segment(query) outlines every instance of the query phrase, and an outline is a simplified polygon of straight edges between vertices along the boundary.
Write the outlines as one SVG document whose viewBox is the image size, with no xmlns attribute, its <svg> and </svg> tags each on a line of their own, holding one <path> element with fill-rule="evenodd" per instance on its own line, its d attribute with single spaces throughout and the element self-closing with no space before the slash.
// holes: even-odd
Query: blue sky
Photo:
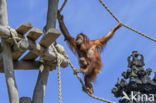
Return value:
<svg viewBox="0 0 156 103">
<path fill-rule="evenodd" d="M 127 70 L 127 58 L 133 50 L 137 50 L 140 53 L 144 55 L 145 61 L 145 68 L 150 67 L 156 72 L 156 50 L 156 46 L 155 42 L 151 41 L 123 27 L 122 26 L 115 34 L 113 38 L 109 41 L 101 54 L 102 61 L 103 65 L 102 72 L 98 76 L 96 81 L 93 85 L 94 87 L 95 95 L 117 102 L 119 100 L 110 92 L 116 82 L 118 77 L 121 77 L 121 73 Z M 97 39 L 103 36 L 111 30 L 117 23 L 107 11 L 103 7 L 98 0 L 68 0 L 67 4 L 62 12 L 64 16 L 65 23 L 71 34 L 74 38 L 80 32 L 86 33 L 90 40 Z M 156 0 L 106 0 L 104 1 L 107 5 L 113 12 L 122 22 L 127 24 L 136 29 L 145 33 L 154 38 L 156 38 L 156 31 L 155 27 L 156 21 L 156 14 L 155 12 L 156 8 L 155 3 L 156 5 Z M 26 21 L 32 22 L 33 26 L 40 28 L 42 30 L 46 22 L 46 17 L 48 1 L 46 0 L 7 0 L 8 6 L 8 13 L 9 25 L 14 28 Z M 80 83 L 74 75 L 70 67 L 61 70 L 62 76 L 62 99 L 63 103 L 103 103 L 93 99 L 89 97 L 82 91 Z M 15 76 L 17 84 L 20 97 L 25 96 L 32 97 L 33 92 L 37 79 L 38 71 L 15 71 Z M 54 103 L 58 102 L 57 77 L 57 71 L 55 70 L 50 73 L 45 96 L 44 103 Z M 4 74 L 0 74 L 0 103 L 9 103 L 6 85 L 5 78 Z M 57 40 L 57 42 L 63 45 L 73 64 L 75 68 L 79 68 L 77 58 L 70 50 L 67 45 L 64 41 L 64 37 L 61 35 Z M 60 0 L 59 7 L 63 1 L 64 0 Z M 58 29 L 58 23 L 57 27 Z"/>
</svg>

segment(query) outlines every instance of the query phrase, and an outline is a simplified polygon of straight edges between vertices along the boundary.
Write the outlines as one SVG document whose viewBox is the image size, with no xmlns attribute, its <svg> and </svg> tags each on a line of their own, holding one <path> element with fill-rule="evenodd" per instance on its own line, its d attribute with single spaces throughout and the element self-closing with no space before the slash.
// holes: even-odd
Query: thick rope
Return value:
<svg viewBox="0 0 156 103">
<path fill-rule="evenodd" d="M 58 53 L 55 47 L 53 46 L 55 45 L 52 45 L 55 53 L 56 55 L 57 62 L 58 70 L 58 91 L 59 103 L 62 103 L 62 96 L 61 83 L 61 73 L 60 66 L 62 62 L 62 61 L 59 57 Z"/>
<path fill-rule="evenodd" d="M 119 24 L 120 21 L 111 11 L 105 4 L 102 0 L 99 0 L 100 2 L 105 8 L 113 17 Z"/>
<path fill-rule="evenodd" d="M 78 74 L 75 74 L 78 79 L 80 82 L 82 86 L 82 87 L 86 87 L 85 86 L 83 82 Z M 74 67 L 71 63 L 69 59 L 68 60 L 69 64 L 71 67 L 73 71 L 75 71 Z"/>
<path fill-rule="evenodd" d="M 64 2 L 61 7 L 59 11 L 61 12 L 66 4 L 67 2 L 67 0 L 64 0 Z"/>
<path fill-rule="evenodd" d="M 130 27 L 125 24 L 123 24 L 124 28 L 125 26 L 126 28 L 131 30 L 147 38 L 155 42 L 156 42 L 156 39 L 152 38 L 149 36 L 145 34 L 134 29 Z"/>
<path fill-rule="evenodd" d="M 52 45 L 53 48 L 57 58 L 55 59 L 57 59 L 58 73 L 58 89 L 59 99 L 59 103 L 62 103 L 61 90 L 61 77 L 60 66 L 62 62 L 62 60 L 59 56 L 59 50 L 58 52 L 54 45 Z M 108 100 L 104 99 L 94 96 L 86 91 L 85 91 L 88 95 L 89 96 L 95 99 L 99 100 L 103 102 L 110 103 L 114 103 Z M 75 71 L 74 67 L 71 63 L 66 53 L 65 52 L 61 55 L 65 55 L 63 56 L 68 59 L 68 62 L 71 67 L 73 71 Z M 85 86 L 83 82 L 78 74 L 78 72 L 76 75 L 82 86 L 82 88 L 83 86 L 85 90 Z"/>
<path fill-rule="evenodd" d="M 10 32 L 11 36 L 12 37 L 8 39 L 9 42 L 9 39 L 12 39 L 15 44 L 15 46 L 16 44 L 19 49 L 19 44 L 17 43 L 16 38 L 18 37 L 17 34 L 16 30 L 12 29 L 11 27 L 7 26 L 7 27 Z"/>
<path fill-rule="evenodd" d="M 22 38 L 18 37 L 18 34 L 15 29 L 10 28 L 12 27 L 7 26 L 7 28 L 10 32 L 11 37 L 10 37 L 5 41 L 9 42 L 11 45 L 15 45 L 14 46 L 15 51 L 23 51 L 23 50 L 20 46 L 20 42 L 18 42 L 22 40 Z M 26 39 L 26 38 L 25 37 L 25 39 Z"/>
<path fill-rule="evenodd" d="M 110 103 L 114 103 L 114 102 L 104 99 L 100 98 L 96 96 L 94 96 L 91 94 L 87 92 L 85 92 L 89 95 L 88 96 L 92 97 L 92 98 L 103 102 Z M 83 82 L 78 74 L 76 74 L 76 75 L 82 86 L 82 87 L 86 87 L 85 86 Z M 70 65 L 73 71 L 75 70 L 69 59 L 68 60 Z"/>
<path fill-rule="evenodd" d="M 156 42 L 156 39 L 152 38 L 149 36 L 145 34 L 134 29 L 122 23 L 125 28 L 126 26 L 126 28 L 131 30 L 141 35 L 142 36 L 143 36 L 155 42 Z M 99 1 L 103 6 L 112 16 L 119 24 L 120 21 L 112 12 L 106 5 L 102 0 L 99 0 Z"/>
<path fill-rule="evenodd" d="M 60 67 L 61 61 L 58 61 L 57 66 L 58 64 L 58 89 L 59 99 L 59 103 L 62 103 L 62 96 L 61 83 L 61 72 Z"/>
</svg>

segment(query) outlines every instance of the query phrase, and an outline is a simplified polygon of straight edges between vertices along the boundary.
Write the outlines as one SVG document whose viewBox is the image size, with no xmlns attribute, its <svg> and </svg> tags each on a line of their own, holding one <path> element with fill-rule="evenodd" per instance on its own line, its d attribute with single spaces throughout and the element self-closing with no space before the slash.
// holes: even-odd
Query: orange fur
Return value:
<svg viewBox="0 0 156 103">
<path fill-rule="evenodd" d="M 70 35 L 65 25 L 63 20 L 63 16 L 58 11 L 58 19 L 60 27 L 61 30 L 63 34 L 69 45 L 69 46 L 73 52 L 77 54 L 79 59 L 80 69 L 77 70 L 77 72 L 81 72 L 85 75 L 84 78 L 86 87 L 89 88 L 89 92 L 92 93 L 93 93 L 93 88 L 91 82 L 92 82 L 96 79 L 96 75 L 101 71 L 102 65 L 101 58 L 99 54 L 99 51 L 102 51 L 104 46 L 107 42 L 114 34 L 116 30 L 120 27 L 121 27 L 121 23 L 120 23 L 115 27 L 106 35 L 99 39 L 95 40 L 89 40 L 86 35 L 82 33 L 81 33 L 77 35 L 81 35 L 83 38 L 83 43 L 79 47 L 76 43 L 76 39 L 75 39 L 71 36 Z M 83 66 L 85 65 L 81 63 L 80 60 L 81 57 L 85 58 L 87 65 Z"/>
</svg>

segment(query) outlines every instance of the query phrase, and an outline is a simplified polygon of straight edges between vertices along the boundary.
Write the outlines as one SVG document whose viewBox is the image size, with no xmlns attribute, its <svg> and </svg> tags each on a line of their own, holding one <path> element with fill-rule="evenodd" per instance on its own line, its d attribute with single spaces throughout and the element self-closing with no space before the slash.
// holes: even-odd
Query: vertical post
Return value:
<svg viewBox="0 0 156 103">
<path fill-rule="evenodd" d="M 31 98 L 27 97 L 21 97 L 20 99 L 20 103 L 31 103 Z"/>
<path fill-rule="evenodd" d="M 45 66 L 42 64 L 41 65 L 39 68 L 39 72 L 37 81 L 36 86 L 34 90 L 33 96 L 32 103 L 43 103 L 44 98 L 45 94 L 45 91 L 48 79 L 49 74 L 49 70 L 48 66 L 43 67 Z"/>
<path fill-rule="evenodd" d="M 4 71 L 7 85 L 9 97 L 10 103 L 19 103 L 18 92 L 15 80 L 13 66 L 13 61 L 12 56 L 11 49 L 9 45 L 4 38 L 3 40 L 2 38 L 2 49 L 3 47 L 2 55 L 3 59 Z M 7 7 L 6 0 L 0 0 L 0 25 L 4 26 L 8 26 L 8 20 L 7 11 Z"/>
<path fill-rule="evenodd" d="M 55 28 L 56 26 L 57 12 L 58 8 L 58 4 L 59 0 L 48 0 L 48 7 L 47 18 L 47 22 L 45 27 L 44 28 L 45 33 L 51 28 Z"/>
<path fill-rule="evenodd" d="M 40 68 L 40 69 L 37 82 L 36 85 L 33 95 L 32 103 L 43 103 L 44 96 L 45 92 L 45 90 L 47 83 L 49 72 L 48 66 L 45 66 L 44 68 L 43 64 Z M 59 0 L 48 0 L 48 7 L 47 18 L 47 22 L 45 27 L 44 28 L 44 32 L 46 36 L 46 32 L 51 28 L 55 28 L 56 24 L 57 15 L 58 3 Z"/>
</svg>

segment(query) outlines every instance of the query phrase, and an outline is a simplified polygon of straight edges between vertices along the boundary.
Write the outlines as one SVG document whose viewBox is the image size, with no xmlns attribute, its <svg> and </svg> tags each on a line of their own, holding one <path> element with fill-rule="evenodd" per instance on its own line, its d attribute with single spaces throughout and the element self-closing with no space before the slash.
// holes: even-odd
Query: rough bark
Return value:
<svg viewBox="0 0 156 103">
<path fill-rule="evenodd" d="M 32 52 L 38 56 L 39 56 L 46 60 L 51 61 L 56 59 L 56 56 L 54 52 L 52 47 L 50 46 L 47 48 L 44 47 L 48 47 L 46 46 L 50 44 L 48 43 L 43 43 L 43 41 L 39 43 L 36 43 L 28 36 L 27 42 L 26 40 L 21 41 L 21 47 L 27 49 L 28 49 Z M 6 38 L 10 37 L 10 31 L 6 28 L 4 26 L 0 26 L 0 36 L 4 38 Z M 58 31 L 53 29 L 49 29 L 47 33 L 47 35 L 53 35 L 53 33 L 55 38 L 57 34 L 58 36 L 59 34 L 59 32 Z M 62 67 L 66 67 L 68 64 L 68 60 L 64 58 L 62 63 L 61 65 Z M 16 61 L 19 56 L 19 52 L 17 55 L 16 51 L 14 54 L 13 52 L 13 58 L 14 56 L 13 60 L 14 58 Z M 21 34 L 17 34 L 21 37 L 23 36 Z M 41 40 L 45 40 L 44 38 Z M 48 36 L 51 37 L 53 36 Z M 46 34 L 45 35 L 46 37 Z M 56 38 L 55 39 L 56 41 Z M 42 43 L 44 44 L 41 44 Z"/>
<path fill-rule="evenodd" d="M 49 71 L 48 67 L 44 66 L 46 67 L 43 67 L 43 71 L 40 70 L 38 77 L 37 83 L 35 88 L 33 96 L 33 101 L 31 102 L 36 103 L 43 103 L 43 102 L 45 91 L 46 86 L 48 78 L 49 72 Z M 56 24 L 57 12 L 58 4 L 58 0 L 48 0 L 48 8 L 47 19 L 47 23 L 45 27 L 44 28 L 44 32 L 46 36 L 46 31 L 47 33 L 49 29 L 54 28 L 55 28 Z"/>
<path fill-rule="evenodd" d="M 29 97 L 21 97 L 20 99 L 20 103 L 31 103 L 31 98 Z"/>
<path fill-rule="evenodd" d="M 32 61 L 22 60 L 20 61 L 13 61 L 14 70 L 39 70 L 40 62 L 36 61 Z M 4 68 L 3 63 L 2 54 L 0 54 L 0 73 L 4 73 Z M 54 67 L 51 67 L 50 70 L 51 70 L 55 69 L 55 65 Z"/>
<path fill-rule="evenodd" d="M 44 28 L 45 33 L 46 32 L 51 28 L 55 28 L 56 24 L 57 15 L 58 5 L 59 0 L 48 0 L 48 7 L 47 18 L 47 22 L 45 27 Z"/>
<path fill-rule="evenodd" d="M 39 69 L 40 69 L 37 81 L 33 96 L 32 103 L 43 103 L 44 97 L 45 95 L 45 91 L 48 79 L 49 73 L 49 69 L 46 65 L 45 68 L 42 64 Z"/>
<path fill-rule="evenodd" d="M 2 39 L 2 45 L 3 49 L 2 53 L 3 61 L 5 76 L 8 90 L 9 97 L 10 103 L 19 103 L 18 92 L 15 80 L 13 66 L 13 62 L 11 50 L 9 44 L 4 40 L 6 39 Z M 0 0 L 0 25 L 4 26 L 8 26 L 8 20 L 7 11 L 7 7 L 6 0 Z"/>
</svg>

